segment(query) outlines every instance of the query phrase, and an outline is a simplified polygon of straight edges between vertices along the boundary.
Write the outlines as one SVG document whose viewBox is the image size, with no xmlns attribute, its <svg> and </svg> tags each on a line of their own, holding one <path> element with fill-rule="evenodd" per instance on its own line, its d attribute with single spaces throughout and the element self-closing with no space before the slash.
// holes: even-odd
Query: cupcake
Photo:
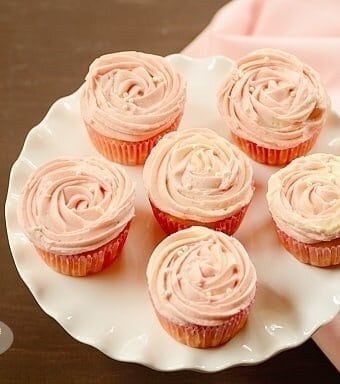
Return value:
<svg viewBox="0 0 340 384">
<path fill-rule="evenodd" d="M 96 59 L 90 66 L 82 92 L 80 101 L 81 113 L 91 140 L 99 152 L 109 159 L 121 163 L 129 165 L 143 164 L 151 149 L 164 134 L 177 129 L 183 113 L 186 96 L 186 85 L 184 80 L 163 57 L 139 52 L 121 52 L 102 56 Z"/>
<path fill-rule="evenodd" d="M 204 226 L 230 234 L 234 233 L 238 228 L 246 212 L 254 193 L 253 178 L 253 170 L 247 157 L 235 146 L 209 129 L 190 129 L 170 133 L 160 140 L 146 161 L 143 174 L 144 184 L 155 216 L 160 225 L 167 234 L 192 226 Z"/>
<path fill-rule="evenodd" d="M 294 56 L 285 52 L 273 49 L 260 49 L 238 60 L 218 93 L 218 109 L 230 128 L 232 137 L 238 146 L 251 157 L 258 162 L 271 165 L 285 165 L 295 158 L 306 154 L 313 146 L 325 122 L 329 105 L 329 98 L 321 82 L 317 72 Z"/>
<path fill-rule="evenodd" d="M 130 222 L 134 215 L 134 186 L 128 177 L 123 168 L 100 158 L 89 158 L 65 157 L 51 161 L 37 169 L 30 177 L 23 189 L 18 206 L 18 220 L 24 232 L 44 261 L 57 272 L 73 276 L 83 276 L 101 271 L 112 263 L 121 251 L 127 236 Z"/>
<path fill-rule="evenodd" d="M 285 248 L 301 262 L 321 267 L 326 267 L 340 264 L 340 156 L 320 153 L 298 158 L 293 161 L 287 166 L 271 176 L 268 183 L 267 199 L 269 208 L 276 226 L 279 239 Z"/>
<path fill-rule="evenodd" d="M 147 281 L 150 297 L 159 320 L 164 329 L 174 338 L 178 341 L 192 347 L 203 348 L 214 347 L 226 343 L 244 327 L 255 296 L 256 286 L 256 271 L 245 249 L 238 240 L 223 233 L 212 230 L 205 227 L 191 227 L 167 237 L 156 247 L 149 260 L 147 268 Z"/>
</svg>

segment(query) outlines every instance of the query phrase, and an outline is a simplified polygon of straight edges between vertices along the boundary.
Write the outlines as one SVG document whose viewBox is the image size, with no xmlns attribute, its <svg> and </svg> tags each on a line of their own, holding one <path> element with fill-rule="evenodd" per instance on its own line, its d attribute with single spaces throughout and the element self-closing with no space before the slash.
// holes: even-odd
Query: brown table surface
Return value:
<svg viewBox="0 0 340 384">
<path fill-rule="evenodd" d="M 40 121 L 52 103 L 58 98 L 73 92 L 82 83 L 90 61 L 103 53 L 126 50 L 137 50 L 164 55 L 180 51 L 206 25 L 218 8 L 224 4 L 223 0 L 59 0 L 0 0 L 0 128 L 1 213 L 3 218 L 10 166 L 17 157 L 29 130 Z M 19 277 L 9 250 L 4 219 L 1 223 L 0 290 L 0 320 L 10 326 L 14 333 L 15 340 L 11 348 L 0 356 L 0 383 L 126 383 L 130 382 L 151 383 L 218 383 L 222 382 L 239 383 L 274 383 L 299 382 L 306 378 L 309 382 L 334 383 L 338 377 L 336 371 L 311 339 L 296 349 L 283 352 L 260 365 L 233 368 L 214 374 L 202 374 L 185 371 L 170 373 L 160 373 L 139 365 L 114 361 L 92 347 L 77 342 L 70 336 L 51 318 L 43 312 Z"/>
</svg>

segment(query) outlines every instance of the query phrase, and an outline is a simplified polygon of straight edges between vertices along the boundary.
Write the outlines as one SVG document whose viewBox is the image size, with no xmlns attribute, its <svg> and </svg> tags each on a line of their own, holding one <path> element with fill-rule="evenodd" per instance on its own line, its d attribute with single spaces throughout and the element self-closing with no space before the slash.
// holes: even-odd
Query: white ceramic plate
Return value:
<svg viewBox="0 0 340 384">
<path fill-rule="evenodd" d="M 48 268 L 38 256 L 18 225 L 16 214 L 16 206 L 21 189 L 28 177 L 36 167 L 58 156 L 65 155 L 90 155 L 96 153 L 88 138 L 80 116 L 78 92 L 58 100 L 51 108 L 43 121 L 28 134 L 22 151 L 11 172 L 6 207 L 6 218 L 9 241 L 14 259 L 20 275 L 44 311 L 58 321 L 67 332 L 79 341 L 92 345 L 116 360 L 140 363 L 159 370 L 191 369 L 205 371 L 218 371 L 234 365 L 257 363 L 268 358 L 280 350 L 293 347 L 305 341 L 318 327 L 332 319 L 340 309 L 340 268 L 320 269 L 301 264 L 283 250 L 277 241 L 265 203 L 266 179 L 276 168 L 254 164 L 256 180 L 256 192 L 254 200 L 240 229 L 236 234 L 246 247 L 258 271 L 258 288 L 256 301 L 246 326 L 241 333 L 225 346 L 209 350 L 196 350 L 177 343 L 163 331 L 155 316 L 147 294 L 145 274 L 147 260 L 154 247 L 164 236 L 154 219 L 142 186 L 142 167 L 127 167 L 128 172 L 137 183 L 136 217 L 133 222 L 123 253 L 114 265 L 100 274 L 84 278 L 74 278 L 61 275 Z M 188 82 L 188 102 L 180 129 L 199 126 L 213 128 L 221 134 L 228 134 L 216 108 L 216 91 L 231 65 L 231 61 L 221 57 L 194 60 L 181 55 L 173 55 L 168 58 L 175 68 L 184 75 Z M 339 151 L 340 137 L 333 122 L 325 130 L 314 151 Z"/>
</svg>

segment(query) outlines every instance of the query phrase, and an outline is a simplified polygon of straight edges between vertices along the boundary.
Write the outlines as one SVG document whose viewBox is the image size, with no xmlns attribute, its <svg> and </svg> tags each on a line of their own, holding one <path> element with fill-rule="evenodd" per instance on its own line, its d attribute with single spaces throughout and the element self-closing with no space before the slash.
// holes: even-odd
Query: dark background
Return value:
<svg viewBox="0 0 340 384">
<path fill-rule="evenodd" d="M 227 2 L 222 0 L 58 0 L 0 0 L 0 144 L 1 214 L 4 218 L 4 207 L 10 166 L 16 160 L 27 132 L 42 119 L 49 107 L 57 98 L 72 93 L 82 83 L 90 62 L 96 57 L 104 53 L 132 49 L 165 55 L 179 51 L 196 36 L 209 21 L 218 8 Z M 10 326 L 14 333 L 15 340 L 10 350 L 0 356 L 0 383 L 134 383 L 223 383 L 300 383 L 303 379 L 313 383 L 332 383 L 339 379 L 337 372 L 311 339 L 300 347 L 282 353 L 257 366 L 238 367 L 214 374 L 200 374 L 187 371 L 168 373 L 160 373 L 138 365 L 117 362 L 108 358 L 98 351 L 73 339 L 52 319 L 42 311 L 18 276 L 9 250 L 4 220 L 1 220 L 0 267 L 0 320 Z"/>
</svg>

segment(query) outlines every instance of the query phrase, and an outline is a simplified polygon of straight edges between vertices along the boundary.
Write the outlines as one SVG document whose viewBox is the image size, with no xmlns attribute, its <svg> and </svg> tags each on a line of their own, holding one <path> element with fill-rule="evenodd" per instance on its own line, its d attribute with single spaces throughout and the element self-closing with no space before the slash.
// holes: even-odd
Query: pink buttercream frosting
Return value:
<svg viewBox="0 0 340 384">
<path fill-rule="evenodd" d="M 212 222 L 220 220 L 234 214 L 249 203 L 253 195 L 253 170 L 247 157 L 235 146 L 211 130 L 198 128 L 178 131 L 165 135 L 151 152 L 145 164 L 143 175 L 144 182 L 149 198 L 153 204 L 163 211 L 176 217 L 202 222 Z"/>
<path fill-rule="evenodd" d="M 237 61 L 228 76 L 218 94 L 218 104 L 220 113 L 226 120 L 232 132 L 245 139 L 267 148 L 282 149 L 294 147 L 311 138 L 324 125 L 329 107 L 329 98 L 321 82 L 317 72 L 294 56 L 283 51 L 272 49 L 261 49 L 251 53 Z"/>
<path fill-rule="evenodd" d="M 298 241 L 306 243 L 316 243 L 322 241 L 329 241 L 340 238 L 340 156 L 320 153 L 298 158 L 288 165 L 271 176 L 268 182 L 268 187 L 267 198 L 269 209 L 276 224 L 279 228 L 290 236 Z"/>
<path fill-rule="evenodd" d="M 85 123 L 104 136 L 120 140 L 136 142 L 150 138 L 164 131 L 182 115 L 186 96 L 186 84 L 182 76 L 175 71 L 167 60 L 160 56 L 138 52 L 130 51 L 104 55 L 96 59 L 90 66 L 81 96 L 81 112 Z"/>
<path fill-rule="evenodd" d="M 66 157 L 54 160 L 38 168 L 31 176 L 23 188 L 18 207 L 18 219 L 25 233 L 35 246 L 53 253 L 71 255 L 93 250 L 107 243 L 118 236 L 134 215 L 134 185 L 127 175 L 123 168 L 103 159 L 87 157 L 79 158 Z"/>
<path fill-rule="evenodd" d="M 203 227 L 190 227 L 168 237 L 157 246 L 151 256 L 147 268 L 147 279 L 150 295 L 154 306 L 159 313 L 177 324 L 193 324 L 205 326 L 213 326 L 222 324 L 231 316 L 236 314 L 250 305 L 254 299 L 256 288 L 256 271 L 245 249 L 238 240 L 223 233 Z"/>
</svg>

